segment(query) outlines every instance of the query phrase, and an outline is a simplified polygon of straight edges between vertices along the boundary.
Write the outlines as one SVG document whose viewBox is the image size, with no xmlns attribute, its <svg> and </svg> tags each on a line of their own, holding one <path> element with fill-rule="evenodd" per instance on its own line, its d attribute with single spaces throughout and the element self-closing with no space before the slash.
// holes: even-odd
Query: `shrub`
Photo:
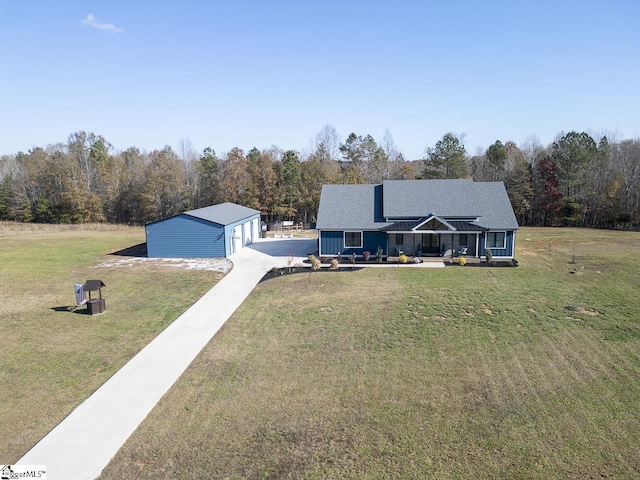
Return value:
<svg viewBox="0 0 640 480">
<path fill-rule="evenodd" d="M 315 271 L 319 270 L 321 267 L 321 261 L 318 259 L 314 257 L 311 261 L 312 270 Z"/>
<path fill-rule="evenodd" d="M 408 260 L 408 258 L 404 253 L 399 256 L 399 263 L 406 264 Z"/>
<path fill-rule="evenodd" d="M 336 270 L 339 268 L 339 264 L 338 260 L 334 258 L 334 259 L 331 260 L 331 263 L 330 270 Z"/>
<path fill-rule="evenodd" d="M 466 265 L 467 262 L 465 257 L 463 256 L 461 256 L 458 261 L 460 263 L 458 264 L 462 266 Z"/>
<path fill-rule="evenodd" d="M 362 255 L 363 257 L 363 259 L 366 263 L 369 259 L 371 254 L 369 251 L 364 251 Z"/>
<path fill-rule="evenodd" d="M 492 263 L 493 261 L 493 257 L 492 253 L 490 249 L 486 249 L 485 252 L 486 260 L 488 263 Z"/>
</svg>

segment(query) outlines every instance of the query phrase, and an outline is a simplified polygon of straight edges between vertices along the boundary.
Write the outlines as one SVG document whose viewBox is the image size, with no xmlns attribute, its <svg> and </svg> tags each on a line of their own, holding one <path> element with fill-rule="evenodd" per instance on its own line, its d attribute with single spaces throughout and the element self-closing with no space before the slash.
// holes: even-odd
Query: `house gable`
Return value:
<svg viewBox="0 0 640 480">
<path fill-rule="evenodd" d="M 430 215 L 421 222 L 416 225 L 412 230 L 415 231 L 452 231 L 457 230 L 451 224 L 444 220 L 434 215 Z"/>
</svg>

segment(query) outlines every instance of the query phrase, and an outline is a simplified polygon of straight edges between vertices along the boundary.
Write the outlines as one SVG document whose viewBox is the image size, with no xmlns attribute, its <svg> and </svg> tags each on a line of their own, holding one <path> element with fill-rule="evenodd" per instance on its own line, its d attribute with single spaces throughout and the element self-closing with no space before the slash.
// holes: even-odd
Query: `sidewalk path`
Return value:
<svg viewBox="0 0 640 480">
<path fill-rule="evenodd" d="M 26 465 L 46 465 L 48 480 L 91 480 L 97 477 L 126 440 L 225 322 L 242 303 L 266 272 L 274 266 L 300 263 L 317 247 L 317 240 L 261 240 L 243 249 L 231 257 L 235 267 L 227 275 L 125 365 L 16 463 Z"/>
</svg>

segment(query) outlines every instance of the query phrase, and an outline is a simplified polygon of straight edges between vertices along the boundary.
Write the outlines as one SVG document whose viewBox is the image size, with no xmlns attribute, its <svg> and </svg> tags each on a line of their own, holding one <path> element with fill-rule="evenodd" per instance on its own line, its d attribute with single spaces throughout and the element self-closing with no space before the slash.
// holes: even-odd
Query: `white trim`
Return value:
<svg viewBox="0 0 640 480">
<path fill-rule="evenodd" d="M 344 249 L 351 248 L 363 248 L 363 231 L 361 230 L 344 230 L 343 233 L 343 247 Z M 347 246 L 346 243 L 346 233 L 360 233 L 360 245 L 358 246 Z"/>
<path fill-rule="evenodd" d="M 431 214 L 430 216 L 426 217 L 426 219 L 425 220 L 421 222 L 412 229 L 412 231 L 418 231 L 423 232 L 422 230 L 418 230 L 421 226 L 427 223 L 433 219 L 434 219 L 438 220 L 441 224 L 445 225 L 449 230 L 450 231 L 457 231 L 456 229 L 445 220 L 435 215 Z M 437 231 L 442 233 L 442 230 Z M 429 232 L 431 231 L 426 231 Z"/>
<path fill-rule="evenodd" d="M 495 231 L 491 231 L 485 232 L 485 250 L 488 249 L 506 249 L 506 245 L 507 231 L 497 230 Z M 491 233 L 502 233 L 504 234 L 502 246 L 493 246 L 489 247 L 488 244 L 488 234 L 490 234 Z"/>
</svg>

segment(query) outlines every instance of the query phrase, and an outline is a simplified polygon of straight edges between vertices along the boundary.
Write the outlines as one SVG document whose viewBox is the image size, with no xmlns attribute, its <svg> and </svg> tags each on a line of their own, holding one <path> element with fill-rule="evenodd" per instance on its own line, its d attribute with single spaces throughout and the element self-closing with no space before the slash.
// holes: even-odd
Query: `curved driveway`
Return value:
<svg viewBox="0 0 640 480">
<path fill-rule="evenodd" d="M 317 251 L 317 239 L 269 240 L 261 239 L 230 257 L 235 267 L 208 292 L 162 332 L 27 453 L 17 463 L 25 465 L 46 465 L 48 480 L 95 479 L 113 456 L 156 404 L 231 315 L 238 308 L 268 270 L 274 267 L 300 263 L 311 253 Z"/>
</svg>

